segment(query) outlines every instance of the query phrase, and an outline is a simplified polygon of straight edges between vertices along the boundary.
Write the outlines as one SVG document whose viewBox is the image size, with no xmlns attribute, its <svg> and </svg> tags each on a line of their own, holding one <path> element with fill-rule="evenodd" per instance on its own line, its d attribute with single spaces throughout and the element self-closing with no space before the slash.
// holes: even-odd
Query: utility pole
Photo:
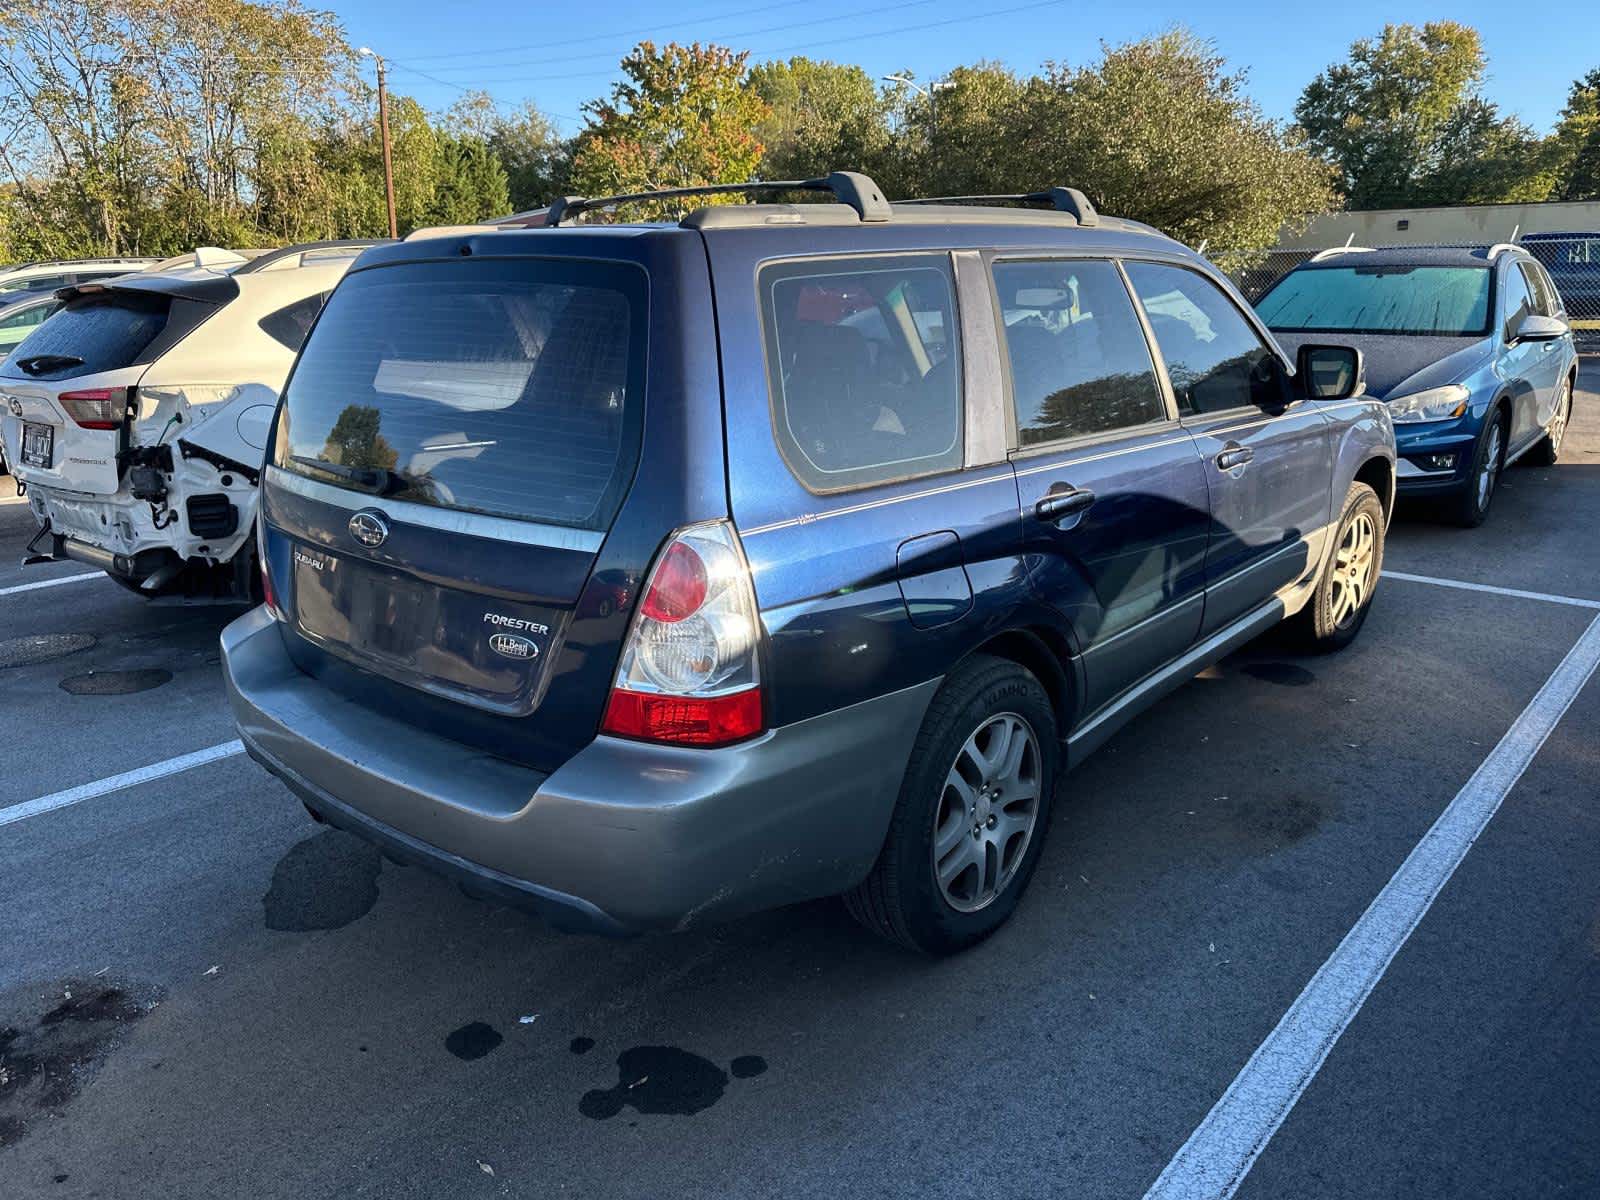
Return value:
<svg viewBox="0 0 1600 1200">
<path fill-rule="evenodd" d="M 384 58 L 367 47 L 361 47 L 358 52 L 361 56 L 374 58 L 376 64 L 379 119 L 384 171 L 385 194 L 389 234 L 390 238 L 398 238 L 391 146 L 387 113 L 386 64 Z"/>
</svg>

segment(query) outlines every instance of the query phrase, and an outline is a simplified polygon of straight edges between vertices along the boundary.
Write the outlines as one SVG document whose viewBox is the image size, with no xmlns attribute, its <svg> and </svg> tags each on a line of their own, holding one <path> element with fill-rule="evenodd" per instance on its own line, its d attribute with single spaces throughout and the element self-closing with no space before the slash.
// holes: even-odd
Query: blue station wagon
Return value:
<svg viewBox="0 0 1600 1200">
<path fill-rule="evenodd" d="M 1367 393 L 1387 402 L 1396 427 L 1400 494 L 1439 500 L 1456 523 L 1473 528 L 1487 518 L 1502 470 L 1523 456 L 1544 466 L 1556 463 L 1570 417 L 1577 372 L 1577 357 L 1563 302 L 1542 265 L 1518 246 L 1504 244 L 1484 249 L 1413 247 L 1328 250 L 1290 273 L 1259 300 L 1256 307 L 1276 336 L 1288 347 L 1332 337 L 1363 350 Z"/>
<path fill-rule="evenodd" d="M 558 201 L 542 230 L 430 230 L 364 253 L 327 302 L 285 387 L 264 474 L 259 532 L 266 602 L 222 637 L 229 694 L 246 748 L 323 819 L 564 928 L 615 933 L 677 927 L 839 892 L 872 930 L 932 954 L 954 951 L 990 934 L 1014 909 L 1040 856 L 1060 775 L 1134 714 L 1232 649 L 1290 617 L 1309 643 L 1332 650 L 1354 639 L 1369 609 L 1394 492 L 1394 434 L 1384 405 L 1359 396 L 1359 353 L 1309 344 L 1291 364 L 1236 290 L 1198 255 L 1143 225 L 1101 216 L 1079 191 L 888 204 L 869 178 L 841 172 L 823 179 L 649 195 L 652 204 L 692 207 L 702 191 L 750 193 L 767 201 L 693 208 L 674 223 L 598 224 L 597 214 L 638 197 Z"/>
</svg>

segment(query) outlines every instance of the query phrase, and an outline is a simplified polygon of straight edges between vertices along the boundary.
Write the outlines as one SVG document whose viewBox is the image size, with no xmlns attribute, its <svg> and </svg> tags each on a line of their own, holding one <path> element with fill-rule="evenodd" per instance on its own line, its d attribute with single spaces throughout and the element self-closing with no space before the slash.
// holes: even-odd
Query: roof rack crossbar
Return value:
<svg viewBox="0 0 1600 1200">
<path fill-rule="evenodd" d="M 891 219 L 891 211 L 878 186 L 868 176 L 854 172 L 834 172 L 826 176 L 806 180 L 762 181 L 689 187 L 597 197 L 570 196 L 557 198 L 549 207 L 546 223 L 549 227 L 557 226 L 586 212 L 626 203 L 723 194 L 757 195 L 772 192 L 797 191 L 824 191 L 832 193 L 836 200 L 853 208 L 863 222 L 882 222 Z"/>
<path fill-rule="evenodd" d="M 915 198 L 896 202 L 904 204 L 924 205 L 958 203 L 987 204 L 1002 202 L 1049 204 L 1057 210 L 1073 216 L 1080 226 L 1093 226 L 1099 224 L 1099 213 L 1082 190 L 1070 187 L 1058 186 L 1030 193 L 1008 194 L 965 195 Z"/>
</svg>

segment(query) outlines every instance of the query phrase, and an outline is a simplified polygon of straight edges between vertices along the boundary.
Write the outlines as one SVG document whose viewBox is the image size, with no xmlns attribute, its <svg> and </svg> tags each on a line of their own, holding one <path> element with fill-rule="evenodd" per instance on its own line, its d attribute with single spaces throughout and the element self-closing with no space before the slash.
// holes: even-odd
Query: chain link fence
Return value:
<svg viewBox="0 0 1600 1200">
<path fill-rule="evenodd" d="M 1582 235 L 1528 234 L 1516 243 L 1543 264 L 1561 296 L 1580 351 L 1600 354 L 1600 232 Z M 1314 249 L 1273 249 L 1256 251 L 1208 251 L 1208 256 L 1233 279 L 1248 300 L 1254 303 L 1291 270 L 1309 261 L 1321 251 Z M 1486 249 L 1482 244 L 1466 248 Z"/>
</svg>

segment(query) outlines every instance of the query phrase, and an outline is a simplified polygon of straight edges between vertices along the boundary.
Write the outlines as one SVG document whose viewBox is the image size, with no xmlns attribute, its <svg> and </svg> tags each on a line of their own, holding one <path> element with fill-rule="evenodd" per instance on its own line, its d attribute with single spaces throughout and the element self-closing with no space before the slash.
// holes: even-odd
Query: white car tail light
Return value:
<svg viewBox="0 0 1600 1200">
<path fill-rule="evenodd" d="M 58 399 L 69 417 L 82 428 L 101 430 L 115 430 L 121 427 L 126 412 L 128 393 L 127 388 L 110 388 L 69 391 L 58 394 Z"/>
<path fill-rule="evenodd" d="M 602 732 L 641 740 L 707 747 L 724 745 L 758 735 L 765 727 L 759 676 L 759 621 L 749 569 L 731 523 L 719 521 L 684 528 L 670 537 L 650 573 L 629 630 L 602 726 Z"/>
</svg>

